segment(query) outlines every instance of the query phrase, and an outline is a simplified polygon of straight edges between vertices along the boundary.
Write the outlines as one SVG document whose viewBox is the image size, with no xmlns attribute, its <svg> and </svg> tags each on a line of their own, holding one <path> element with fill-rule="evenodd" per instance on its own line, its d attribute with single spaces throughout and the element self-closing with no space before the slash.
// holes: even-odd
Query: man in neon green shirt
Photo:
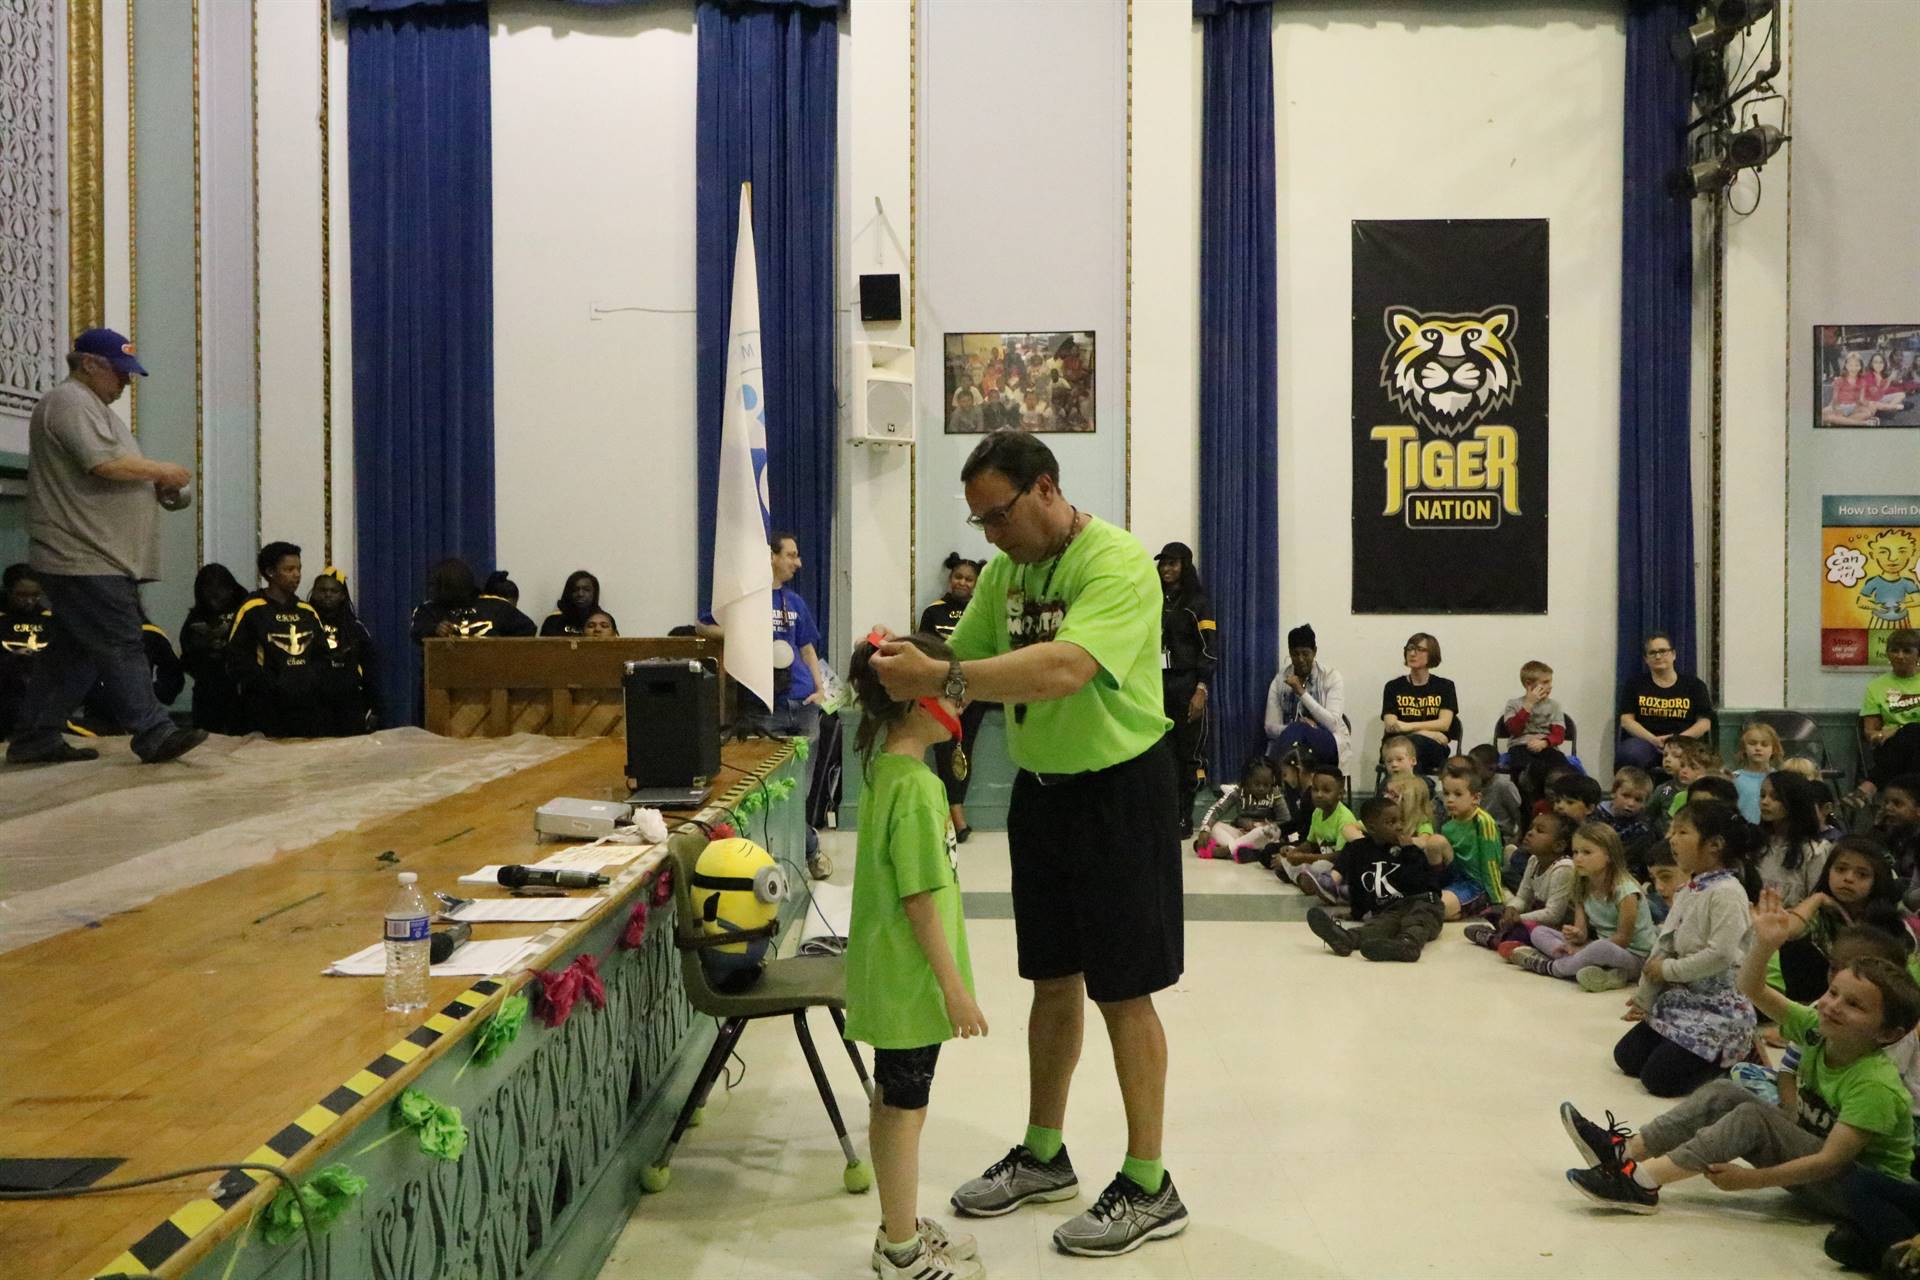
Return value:
<svg viewBox="0 0 1920 1280">
<path fill-rule="evenodd" d="M 1177 815 L 1178 777 L 1162 700 L 1161 589 L 1154 563 L 1132 535 L 1072 506 L 1061 491 L 1057 460 L 1038 437 L 997 431 L 976 447 L 961 474 L 973 523 L 1001 553 L 988 562 L 950 642 L 958 660 L 944 665 L 913 646 L 894 643 L 872 662 L 892 698 L 940 696 L 1005 704 L 1009 752 L 1019 769 L 1007 818 L 1019 971 L 1035 984 L 1029 1034 L 1031 1092 L 1026 1140 L 953 1195 L 956 1210 L 997 1217 L 1030 1202 L 1072 1199 L 1079 1187 L 1062 1139 L 1068 1089 L 1081 1050 L 1084 1002 L 1092 998 L 1106 1023 L 1128 1120 L 1127 1159 L 1092 1209 L 1054 1231 L 1058 1248 L 1087 1256 L 1115 1255 L 1184 1230 L 1189 1216 L 1161 1162 L 1167 1048 L 1152 995 L 1177 981 L 1184 963 L 1182 875 Z"/>
</svg>

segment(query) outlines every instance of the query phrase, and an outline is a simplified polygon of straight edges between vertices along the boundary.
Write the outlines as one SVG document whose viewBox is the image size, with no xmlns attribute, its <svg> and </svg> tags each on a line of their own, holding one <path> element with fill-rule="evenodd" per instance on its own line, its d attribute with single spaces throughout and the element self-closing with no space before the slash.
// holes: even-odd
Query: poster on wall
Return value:
<svg viewBox="0 0 1920 1280">
<path fill-rule="evenodd" d="M 946 333 L 944 339 L 946 434 L 979 434 L 1007 428 L 1037 433 L 1093 433 L 1095 429 L 1095 335 L 1092 331 Z"/>
<path fill-rule="evenodd" d="M 1829 496 L 1822 498 L 1821 575 L 1821 664 L 1831 671 L 1887 666 L 1886 640 L 1894 630 L 1915 627 L 1920 606 L 1920 496 Z"/>
<path fill-rule="evenodd" d="M 1546 612 L 1548 576 L 1548 221 L 1524 220 L 1355 221 L 1352 226 L 1353 611 L 1359 613 L 1525 614 Z"/>
<path fill-rule="evenodd" d="M 1814 424 L 1820 428 L 1920 427 L 1920 324 L 1895 325 L 1815 326 L 1813 349 Z"/>
</svg>

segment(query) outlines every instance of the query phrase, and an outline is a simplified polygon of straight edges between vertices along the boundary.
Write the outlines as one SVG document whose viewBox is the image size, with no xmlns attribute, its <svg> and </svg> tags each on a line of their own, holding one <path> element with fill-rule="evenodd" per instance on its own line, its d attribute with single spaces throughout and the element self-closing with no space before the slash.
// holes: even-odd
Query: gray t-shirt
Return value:
<svg viewBox="0 0 1920 1280">
<path fill-rule="evenodd" d="M 30 565 L 44 574 L 126 576 L 145 582 L 158 579 L 157 504 L 154 486 L 148 481 L 111 481 L 91 474 L 91 468 L 116 459 L 143 456 L 126 425 L 86 385 L 69 378 L 44 395 L 30 418 L 27 515 Z"/>
<path fill-rule="evenodd" d="M 1564 728 L 1566 723 L 1564 714 L 1559 704 L 1551 698 L 1540 699 L 1531 709 L 1527 724 L 1522 733 L 1512 736 L 1523 736 L 1527 734 L 1547 735 L 1550 729 L 1556 726 Z M 1500 717 L 1503 725 L 1507 724 L 1524 708 L 1524 698 L 1518 697 L 1507 700 Z"/>
</svg>

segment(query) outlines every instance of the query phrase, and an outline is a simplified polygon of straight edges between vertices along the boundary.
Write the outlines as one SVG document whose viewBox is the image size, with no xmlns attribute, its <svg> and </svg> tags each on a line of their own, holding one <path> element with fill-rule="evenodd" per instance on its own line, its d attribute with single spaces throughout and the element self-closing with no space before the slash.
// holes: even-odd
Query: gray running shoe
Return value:
<svg viewBox="0 0 1920 1280">
<path fill-rule="evenodd" d="M 1080 1188 L 1064 1145 L 1052 1161 L 1041 1162 L 1023 1143 L 1011 1149 L 1005 1157 L 988 1168 L 982 1175 L 963 1184 L 951 1197 L 951 1204 L 957 1212 L 967 1216 L 990 1217 L 1007 1214 L 1031 1201 L 1052 1202 L 1075 1198 Z"/>
<path fill-rule="evenodd" d="M 1124 1175 L 1115 1177 L 1092 1208 L 1061 1225 L 1052 1235 L 1056 1246 L 1064 1252 L 1082 1256 L 1112 1256 L 1130 1252 L 1150 1240 L 1174 1237 L 1187 1227 L 1191 1219 L 1168 1174 L 1157 1194 L 1146 1192 Z"/>
</svg>

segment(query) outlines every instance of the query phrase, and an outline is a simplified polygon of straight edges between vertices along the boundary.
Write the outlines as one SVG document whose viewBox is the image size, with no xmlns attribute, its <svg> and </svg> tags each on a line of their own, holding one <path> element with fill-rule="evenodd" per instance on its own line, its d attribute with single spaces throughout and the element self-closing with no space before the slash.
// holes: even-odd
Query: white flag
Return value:
<svg viewBox="0 0 1920 1280">
<path fill-rule="evenodd" d="M 749 186 L 741 185 L 739 226 L 733 278 L 715 522 L 711 611 L 716 624 L 723 629 L 726 671 L 770 710 L 774 709 L 772 583 L 769 546 L 770 504 L 766 478 L 767 450 L 756 266 Z"/>
</svg>

